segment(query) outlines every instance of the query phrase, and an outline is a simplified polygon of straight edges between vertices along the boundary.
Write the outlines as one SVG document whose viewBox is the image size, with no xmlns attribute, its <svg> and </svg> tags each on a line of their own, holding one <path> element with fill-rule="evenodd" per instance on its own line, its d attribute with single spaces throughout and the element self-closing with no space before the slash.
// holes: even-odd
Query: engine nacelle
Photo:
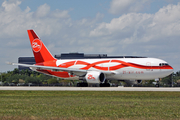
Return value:
<svg viewBox="0 0 180 120">
<path fill-rule="evenodd" d="M 88 84 L 89 83 L 104 83 L 106 78 L 105 77 L 104 73 L 99 72 L 95 71 L 90 71 L 92 72 L 88 72 L 85 77 L 85 78 Z"/>
</svg>

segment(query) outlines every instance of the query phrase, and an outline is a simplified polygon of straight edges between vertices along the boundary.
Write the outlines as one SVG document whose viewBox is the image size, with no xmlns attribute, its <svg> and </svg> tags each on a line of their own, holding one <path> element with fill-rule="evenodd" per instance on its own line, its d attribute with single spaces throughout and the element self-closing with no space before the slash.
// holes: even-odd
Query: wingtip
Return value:
<svg viewBox="0 0 180 120">
<path fill-rule="evenodd" d="M 13 64 L 12 62 L 6 62 L 6 64 L 10 65 L 14 65 Z"/>
</svg>

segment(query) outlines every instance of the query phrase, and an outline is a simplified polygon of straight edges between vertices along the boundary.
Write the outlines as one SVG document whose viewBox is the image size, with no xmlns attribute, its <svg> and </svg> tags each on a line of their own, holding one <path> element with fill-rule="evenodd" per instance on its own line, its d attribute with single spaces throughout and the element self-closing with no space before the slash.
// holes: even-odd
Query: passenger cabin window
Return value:
<svg viewBox="0 0 180 120">
<path fill-rule="evenodd" d="M 168 64 L 166 63 L 160 63 L 159 66 L 168 66 Z"/>
</svg>

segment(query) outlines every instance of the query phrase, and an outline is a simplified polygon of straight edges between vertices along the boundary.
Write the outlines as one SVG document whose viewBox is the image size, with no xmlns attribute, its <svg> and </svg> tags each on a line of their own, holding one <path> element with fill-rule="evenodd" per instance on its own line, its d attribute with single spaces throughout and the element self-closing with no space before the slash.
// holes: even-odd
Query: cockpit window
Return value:
<svg viewBox="0 0 180 120">
<path fill-rule="evenodd" d="M 166 63 L 160 63 L 159 66 L 168 66 L 170 64 Z"/>
</svg>

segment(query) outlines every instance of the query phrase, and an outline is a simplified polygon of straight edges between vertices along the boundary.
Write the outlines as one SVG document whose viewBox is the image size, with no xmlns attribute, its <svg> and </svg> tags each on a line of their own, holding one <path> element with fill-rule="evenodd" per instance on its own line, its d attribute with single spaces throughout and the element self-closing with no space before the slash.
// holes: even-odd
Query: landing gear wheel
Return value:
<svg viewBox="0 0 180 120">
<path fill-rule="evenodd" d="M 155 87 L 159 87 L 159 81 L 157 81 Z"/>
<path fill-rule="evenodd" d="M 100 83 L 100 85 L 98 86 L 103 87 L 110 87 L 110 84 L 108 83 Z"/>
<path fill-rule="evenodd" d="M 88 83 L 77 83 L 77 87 L 88 87 Z"/>
</svg>

